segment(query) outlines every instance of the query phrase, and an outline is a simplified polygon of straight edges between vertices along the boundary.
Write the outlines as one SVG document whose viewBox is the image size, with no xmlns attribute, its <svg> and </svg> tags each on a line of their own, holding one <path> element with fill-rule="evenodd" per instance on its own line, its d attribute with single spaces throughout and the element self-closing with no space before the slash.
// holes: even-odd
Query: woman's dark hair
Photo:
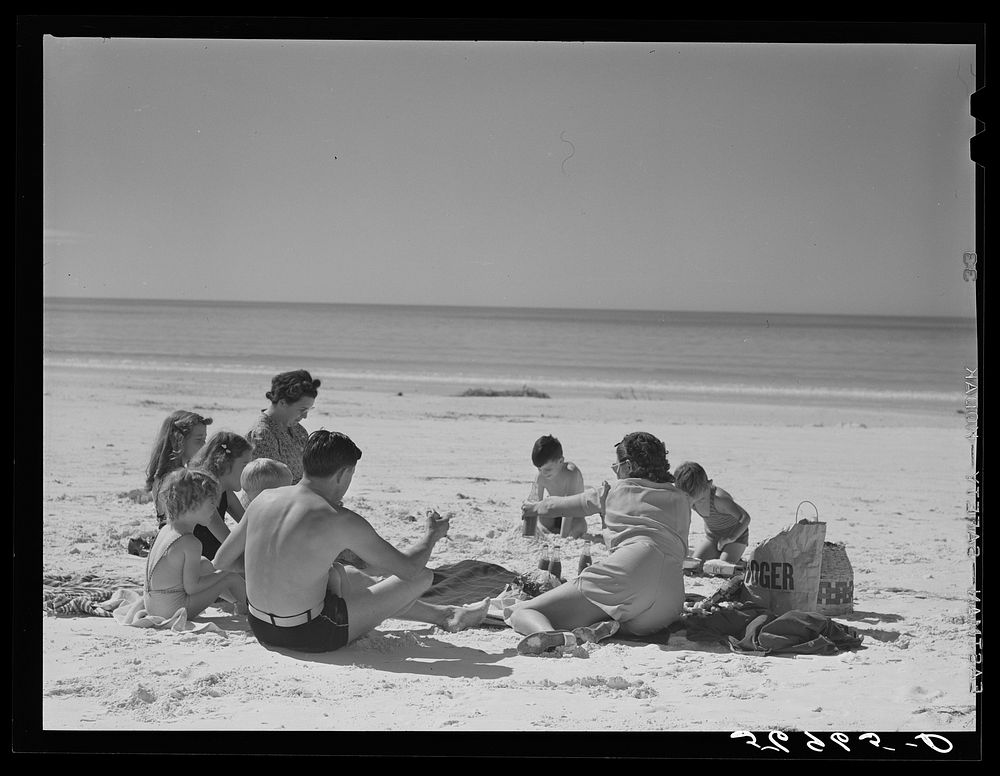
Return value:
<svg viewBox="0 0 1000 776">
<path fill-rule="evenodd" d="M 632 432 L 624 437 L 615 447 L 619 461 L 628 461 L 631 465 L 631 471 L 630 476 L 661 483 L 674 483 L 674 476 L 669 472 L 670 465 L 666 456 L 668 452 L 663 442 L 653 435 L 646 432 Z"/>
<path fill-rule="evenodd" d="M 318 430 L 309 435 L 302 454 L 303 469 L 305 474 L 311 477 L 326 478 L 331 477 L 344 467 L 355 465 L 362 455 L 361 451 L 350 438 L 341 433 Z"/>
<path fill-rule="evenodd" d="M 181 460 L 185 439 L 197 425 L 210 426 L 213 420 L 190 411 L 179 410 L 172 413 L 164 420 L 156 437 L 146 471 L 146 489 L 152 492 L 154 484 L 172 470 L 182 467 L 185 462 Z"/>
<path fill-rule="evenodd" d="M 252 449 L 251 444 L 243 437 L 233 432 L 227 431 L 219 431 L 211 437 L 208 441 L 188 463 L 189 468 L 203 470 L 219 478 L 229 473 L 235 460 Z"/>
<path fill-rule="evenodd" d="M 537 468 L 549 462 L 563 457 L 563 450 L 561 444 L 558 439 L 550 435 L 546 435 L 539 438 L 534 444 L 531 457 L 533 465 Z"/>
<path fill-rule="evenodd" d="M 283 400 L 293 404 L 304 396 L 316 398 L 318 389 L 321 384 L 320 379 L 313 379 L 307 370 L 296 370 L 288 372 L 281 373 L 273 377 L 271 388 L 265 395 L 274 405 Z"/>
</svg>

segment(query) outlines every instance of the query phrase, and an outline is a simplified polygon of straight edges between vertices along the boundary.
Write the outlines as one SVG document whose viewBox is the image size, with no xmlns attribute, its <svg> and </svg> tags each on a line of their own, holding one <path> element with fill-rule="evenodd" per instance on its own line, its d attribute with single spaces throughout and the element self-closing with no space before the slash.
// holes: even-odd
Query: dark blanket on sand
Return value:
<svg viewBox="0 0 1000 776">
<path fill-rule="evenodd" d="M 499 596 L 508 584 L 513 581 L 517 573 L 495 564 L 470 559 L 432 569 L 434 576 L 432 586 L 420 599 L 426 602 L 439 605 L 463 605 L 478 602 L 487 597 L 492 598 Z"/>
<path fill-rule="evenodd" d="M 621 634 L 611 637 L 611 640 L 665 645 L 669 643 L 671 634 L 684 630 L 687 626 L 687 618 L 683 617 L 664 629 L 653 633 L 640 636 L 629 634 Z M 704 599 L 706 597 L 693 593 L 688 593 L 685 597 L 685 604 L 692 604 Z"/>
</svg>

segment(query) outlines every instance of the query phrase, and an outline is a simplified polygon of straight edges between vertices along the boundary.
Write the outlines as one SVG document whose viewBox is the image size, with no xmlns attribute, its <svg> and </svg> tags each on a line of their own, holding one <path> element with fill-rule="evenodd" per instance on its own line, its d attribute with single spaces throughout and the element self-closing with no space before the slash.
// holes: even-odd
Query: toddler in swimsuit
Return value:
<svg viewBox="0 0 1000 776">
<path fill-rule="evenodd" d="M 532 462 L 539 471 L 528 497 L 529 502 L 539 501 L 547 495 L 559 497 L 576 495 L 584 491 L 583 475 L 576 465 L 564 459 L 563 450 L 560 441 L 549 434 L 539 438 L 534 444 L 532 452 Z M 540 515 L 537 522 L 543 533 L 555 533 L 565 537 L 578 538 L 587 533 L 587 522 L 585 517 L 565 517 L 557 515 Z"/>
<path fill-rule="evenodd" d="M 167 523 L 159 532 L 147 558 L 144 592 L 144 604 L 148 614 L 168 618 L 173 617 L 180 608 L 186 609 L 188 618 L 193 618 L 220 597 L 236 604 L 238 613 L 246 614 L 246 593 L 244 579 L 236 572 L 216 570 L 210 561 L 202 558 L 200 541 L 192 534 L 196 526 L 203 526 L 214 516 L 219 496 L 219 484 L 212 475 L 198 470 L 176 469 L 165 477 L 160 488 L 160 500 L 165 509 Z"/>
<path fill-rule="evenodd" d="M 748 527 L 750 516 L 743 507 L 738 504 L 728 492 L 714 485 L 701 465 L 693 462 L 684 462 L 675 469 L 676 485 L 691 497 L 693 509 L 703 518 L 706 538 L 693 553 L 694 557 L 703 560 L 720 559 L 733 564 L 739 562 L 749 543 Z"/>
</svg>

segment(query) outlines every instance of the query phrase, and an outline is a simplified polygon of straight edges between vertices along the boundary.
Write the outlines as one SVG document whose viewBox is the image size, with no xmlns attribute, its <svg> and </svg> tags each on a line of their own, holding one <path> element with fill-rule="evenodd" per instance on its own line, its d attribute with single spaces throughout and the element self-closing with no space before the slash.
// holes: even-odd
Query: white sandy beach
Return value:
<svg viewBox="0 0 1000 776">
<path fill-rule="evenodd" d="M 934 415 L 895 407 L 882 410 L 584 398 L 462 398 L 424 393 L 410 386 L 363 391 L 325 381 L 306 428 L 344 431 L 364 450 L 346 504 L 367 517 L 383 536 L 400 547 L 417 538 L 421 526 L 406 517 L 432 507 L 454 513 L 449 540 L 439 544 L 430 566 L 476 557 L 520 572 L 534 567 L 542 543 L 521 537 L 519 510 L 532 474 L 529 449 L 539 434 L 555 433 L 590 485 L 609 477 L 613 445 L 629 430 L 650 430 L 666 442 L 673 465 L 696 459 L 752 513 L 752 544 L 791 524 L 802 499 L 817 504 L 830 541 L 845 542 L 855 574 L 855 613 L 834 618 L 866 634 L 862 650 L 821 657 L 755 657 L 673 636 L 665 646 L 615 640 L 549 657 L 517 656 L 518 635 L 509 629 L 479 628 L 457 633 L 392 620 L 356 644 L 327 655 L 292 655 L 260 647 L 241 619 L 211 607 L 199 621 L 217 623 L 225 633 L 177 633 L 126 627 L 107 617 L 49 616 L 43 622 L 43 729 L 52 730 L 215 730 L 524 731 L 528 730 L 717 731 L 772 729 L 822 731 L 968 731 L 975 730 L 973 564 L 967 553 L 966 477 L 971 468 L 962 414 Z M 153 528 L 151 508 L 121 496 L 141 485 L 148 450 L 161 419 L 175 408 L 191 409 L 214 417 L 210 430 L 245 431 L 262 405 L 266 380 L 233 375 L 145 373 L 51 367 L 45 369 L 43 466 L 44 572 L 86 572 L 141 580 L 145 561 L 124 551 L 128 536 Z M 722 582 L 710 577 L 687 577 L 687 590 L 707 595 Z M 563 542 L 565 575 L 574 575 L 580 542 Z M 694 516 L 690 543 L 701 538 L 702 523 Z"/>
</svg>

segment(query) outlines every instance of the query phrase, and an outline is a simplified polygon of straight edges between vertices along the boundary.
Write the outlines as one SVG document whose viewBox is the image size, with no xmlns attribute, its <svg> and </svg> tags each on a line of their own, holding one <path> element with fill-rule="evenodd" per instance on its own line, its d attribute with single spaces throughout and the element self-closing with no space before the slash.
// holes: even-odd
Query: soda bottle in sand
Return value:
<svg viewBox="0 0 1000 776">
<path fill-rule="evenodd" d="M 534 536 L 536 533 L 538 519 L 536 515 L 522 515 L 522 535 L 526 537 Z M 530 502 L 539 501 L 537 483 L 532 484 L 527 500 Z"/>
<path fill-rule="evenodd" d="M 538 569 L 545 571 L 549 571 L 552 558 L 551 555 L 551 546 L 549 546 L 540 556 L 538 564 Z"/>
<path fill-rule="evenodd" d="M 578 562 L 578 574 L 591 565 L 592 565 L 592 557 L 589 549 L 586 548 L 581 551 Z"/>
<path fill-rule="evenodd" d="M 550 556 L 551 560 L 550 560 L 548 569 L 549 573 L 555 576 L 556 578 L 561 579 L 561 560 L 559 548 L 557 544 L 552 550 Z"/>
</svg>

